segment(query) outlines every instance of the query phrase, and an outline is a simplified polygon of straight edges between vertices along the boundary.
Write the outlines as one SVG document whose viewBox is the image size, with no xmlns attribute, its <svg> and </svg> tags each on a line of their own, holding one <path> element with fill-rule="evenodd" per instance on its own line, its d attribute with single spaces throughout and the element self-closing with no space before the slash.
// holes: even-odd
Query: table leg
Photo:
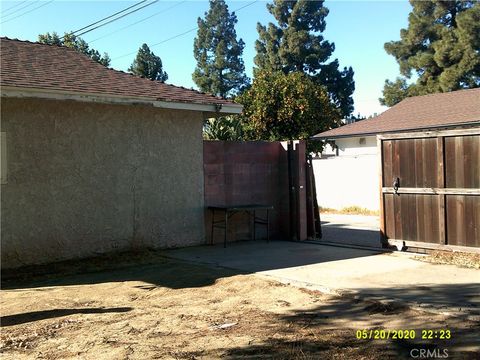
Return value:
<svg viewBox="0 0 480 360">
<path fill-rule="evenodd" d="M 253 231 L 253 239 L 255 242 L 256 238 L 256 213 L 254 209 L 253 211 L 254 218 Z"/>
<path fill-rule="evenodd" d="M 210 244 L 213 245 L 214 240 L 213 235 L 214 237 L 214 229 L 215 213 L 215 209 L 212 209 L 212 216 L 211 233 L 211 240 Z"/>
<path fill-rule="evenodd" d="M 225 210 L 225 225 L 224 242 L 224 248 L 226 248 L 227 240 L 228 224 L 228 212 L 229 211 Z"/>
<path fill-rule="evenodd" d="M 266 223 L 267 227 L 267 244 L 269 241 L 269 211 L 267 208 L 267 225 Z"/>
</svg>

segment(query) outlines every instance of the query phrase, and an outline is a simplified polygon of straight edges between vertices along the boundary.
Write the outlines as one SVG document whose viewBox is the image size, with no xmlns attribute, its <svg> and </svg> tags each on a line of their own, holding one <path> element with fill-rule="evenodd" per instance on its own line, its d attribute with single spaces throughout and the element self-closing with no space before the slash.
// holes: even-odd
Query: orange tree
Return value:
<svg viewBox="0 0 480 360">
<path fill-rule="evenodd" d="M 235 99 L 244 106 L 243 119 L 244 137 L 249 140 L 267 140 L 271 141 L 282 140 L 307 139 L 319 132 L 338 126 L 341 118 L 341 111 L 331 103 L 326 88 L 312 80 L 302 72 L 293 72 L 286 74 L 281 71 L 258 70 L 251 87 Z M 310 150 L 314 150 L 310 144 Z"/>
</svg>

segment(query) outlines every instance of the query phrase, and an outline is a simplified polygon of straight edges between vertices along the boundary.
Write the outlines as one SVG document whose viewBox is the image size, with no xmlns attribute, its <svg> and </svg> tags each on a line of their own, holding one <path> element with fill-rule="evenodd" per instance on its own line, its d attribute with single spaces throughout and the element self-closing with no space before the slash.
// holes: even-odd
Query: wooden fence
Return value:
<svg viewBox="0 0 480 360">
<path fill-rule="evenodd" d="M 384 244 L 409 247 L 458 250 L 480 252 L 480 127 L 465 129 L 404 133 L 378 136 L 381 176 L 381 233 Z"/>
</svg>

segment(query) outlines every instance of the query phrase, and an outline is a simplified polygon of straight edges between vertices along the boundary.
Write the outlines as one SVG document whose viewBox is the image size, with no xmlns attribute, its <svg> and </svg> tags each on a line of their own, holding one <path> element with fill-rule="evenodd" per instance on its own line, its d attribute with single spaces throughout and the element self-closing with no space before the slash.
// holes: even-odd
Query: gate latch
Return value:
<svg viewBox="0 0 480 360">
<path fill-rule="evenodd" d="M 393 187 L 395 194 L 398 194 L 398 190 L 400 186 L 400 181 L 399 177 L 398 177 L 394 179 L 393 183 Z"/>
</svg>

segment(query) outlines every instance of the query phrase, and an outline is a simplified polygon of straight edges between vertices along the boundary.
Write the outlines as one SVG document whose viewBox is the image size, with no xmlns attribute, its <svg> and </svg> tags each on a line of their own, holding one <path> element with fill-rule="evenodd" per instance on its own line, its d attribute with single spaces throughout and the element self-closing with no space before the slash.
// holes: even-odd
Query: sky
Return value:
<svg viewBox="0 0 480 360">
<path fill-rule="evenodd" d="M 355 73 L 354 77 L 356 88 L 353 96 L 355 104 L 354 114 L 368 116 L 385 111 L 386 107 L 380 105 L 378 99 L 381 95 L 385 79 L 395 79 L 400 73 L 395 59 L 384 51 L 384 42 L 400 39 L 400 28 L 406 28 L 411 7 L 408 1 L 354 1 L 326 0 L 325 5 L 330 11 L 326 19 L 327 27 L 323 37 L 336 45 L 331 60 L 338 58 L 341 66 L 351 66 Z M 110 66 L 115 69 L 127 71 L 141 45 L 146 42 L 155 54 L 161 57 L 164 69 L 169 75 L 168 83 L 189 88 L 196 88 L 191 76 L 195 67 L 195 60 L 193 56 L 193 41 L 196 34 L 197 18 L 208 10 L 208 1 L 203 0 L 175 1 L 159 1 L 154 4 L 81 36 L 93 48 L 108 53 L 112 60 Z M 139 1 L 89 1 L 33 0 L 0 1 L 1 12 L 0 35 L 21 40 L 37 41 L 38 34 L 55 31 L 60 34 L 79 29 L 134 4 Z M 266 24 L 275 21 L 266 8 L 267 1 L 246 1 L 226 0 L 230 11 L 238 9 L 236 31 L 245 43 L 243 57 L 247 74 L 251 79 L 255 52 L 255 41 L 258 37 L 256 23 Z"/>
</svg>

